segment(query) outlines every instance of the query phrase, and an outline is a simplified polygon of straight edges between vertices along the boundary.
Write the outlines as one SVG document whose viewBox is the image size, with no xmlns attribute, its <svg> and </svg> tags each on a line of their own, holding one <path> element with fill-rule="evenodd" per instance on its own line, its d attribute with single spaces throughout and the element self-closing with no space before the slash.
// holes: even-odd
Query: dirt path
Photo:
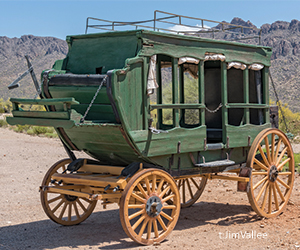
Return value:
<svg viewBox="0 0 300 250">
<path fill-rule="evenodd" d="M 209 181 L 201 198 L 194 206 L 181 210 L 180 218 L 175 228 L 167 240 L 156 246 L 140 246 L 130 240 L 124 232 L 120 223 L 117 205 L 112 205 L 105 210 L 98 204 L 94 213 L 84 222 L 78 226 L 66 227 L 56 224 L 49 220 L 42 209 L 39 198 L 38 188 L 47 169 L 55 162 L 67 156 L 59 140 L 36 137 L 15 133 L 7 129 L 0 128 L 0 249 L 151 249 L 273 249 L 277 248 L 288 249 L 300 249 L 300 176 L 296 174 L 294 189 L 292 194 L 291 203 L 283 214 L 275 218 L 262 220 L 251 210 L 246 193 L 236 192 L 236 183 L 228 181 Z M 250 233 L 251 237 L 244 237 L 246 232 Z M 260 233 L 261 237 L 257 237 Z"/>
</svg>

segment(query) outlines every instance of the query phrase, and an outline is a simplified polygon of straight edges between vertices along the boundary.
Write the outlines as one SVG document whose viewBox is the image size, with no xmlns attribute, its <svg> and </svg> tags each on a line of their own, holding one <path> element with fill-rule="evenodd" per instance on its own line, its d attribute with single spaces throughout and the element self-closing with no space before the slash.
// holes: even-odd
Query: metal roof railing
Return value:
<svg viewBox="0 0 300 250">
<path fill-rule="evenodd" d="M 236 41 L 258 39 L 258 44 L 261 44 L 261 35 L 262 33 L 261 29 L 228 23 L 226 22 L 221 22 L 205 19 L 192 17 L 170 13 L 157 10 L 154 13 L 154 19 L 130 22 L 112 21 L 96 18 L 88 17 L 86 21 L 86 34 L 88 33 L 88 29 L 91 28 L 109 31 L 126 30 L 126 26 L 134 27 L 136 29 L 145 29 L 163 32 L 178 33 L 176 34 L 187 35 L 223 40 Z M 194 21 L 199 21 L 201 24 L 189 24 Z M 231 36 L 229 39 L 226 34 Z M 90 24 L 96 22 L 98 24 Z"/>
</svg>

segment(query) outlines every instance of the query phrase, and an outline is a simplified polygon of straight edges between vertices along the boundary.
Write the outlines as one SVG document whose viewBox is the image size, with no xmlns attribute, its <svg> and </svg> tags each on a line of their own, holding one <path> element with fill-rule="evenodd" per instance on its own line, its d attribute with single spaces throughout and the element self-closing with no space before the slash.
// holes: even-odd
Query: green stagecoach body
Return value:
<svg viewBox="0 0 300 250">
<path fill-rule="evenodd" d="M 67 36 L 69 51 L 65 59 L 56 61 L 51 70 L 45 70 L 42 74 L 42 100 L 11 99 L 14 105 L 13 117 L 7 119 L 10 124 L 26 124 L 55 127 L 59 136 L 70 150 L 82 150 L 103 164 L 115 166 L 126 166 L 133 162 L 148 163 L 162 167 L 174 176 L 218 172 L 225 170 L 230 165 L 238 166 L 246 161 L 248 151 L 257 134 L 263 130 L 271 127 L 270 116 L 268 75 L 272 50 L 268 47 L 167 33 L 145 30 L 134 30 Z M 189 100 L 184 93 L 186 89 L 186 82 L 192 78 L 189 68 L 193 68 L 196 101 Z M 154 75 L 158 86 L 153 95 L 149 95 L 148 86 L 152 58 L 155 65 Z M 22 111 L 18 106 L 22 103 L 45 105 L 48 111 Z M 187 116 L 193 113 L 198 121 L 190 123 Z M 171 97 L 171 101 L 166 102 L 164 98 L 167 88 Z M 229 68 L 230 63 L 245 66 L 244 68 Z M 259 70 L 253 70 L 251 65 L 260 65 Z M 221 59 L 209 59 L 215 55 L 221 55 Z M 171 116 L 167 119 L 164 114 L 168 111 Z M 84 121 L 80 120 L 87 111 Z M 97 94 L 101 82 L 103 86 Z M 183 58 L 188 59 L 182 63 Z"/>
</svg>

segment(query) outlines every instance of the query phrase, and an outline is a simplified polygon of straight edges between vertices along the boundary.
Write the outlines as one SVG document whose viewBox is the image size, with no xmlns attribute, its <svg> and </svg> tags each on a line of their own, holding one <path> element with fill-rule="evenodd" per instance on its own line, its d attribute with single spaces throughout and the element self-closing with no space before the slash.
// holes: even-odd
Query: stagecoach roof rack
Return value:
<svg viewBox="0 0 300 250">
<path fill-rule="evenodd" d="M 87 34 L 89 28 L 99 29 L 106 31 L 117 31 L 128 30 L 128 27 L 133 27 L 136 29 L 144 29 L 175 34 L 195 36 L 228 41 L 243 41 L 247 43 L 257 44 L 261 45 L 261 29 L 239 25 L 198 18 L 180 15 L 157 10 L 154 10 L 154 19 L 149 20 L 128 22 L 116 21 L 111 21 L 92 17 L 88 17 L 86 21 L 86 29 L 85 34 Z M 190 24 L 193 22 L 200 22 L 200 24 Z"/>
</svg>

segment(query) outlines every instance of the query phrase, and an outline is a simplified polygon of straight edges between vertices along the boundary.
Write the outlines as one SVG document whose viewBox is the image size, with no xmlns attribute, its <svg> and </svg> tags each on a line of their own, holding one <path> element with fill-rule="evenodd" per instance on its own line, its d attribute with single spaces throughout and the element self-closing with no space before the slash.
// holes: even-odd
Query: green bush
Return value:
<svg viewBox="0 0 300 250">
<path fill-rule="evenodd" d="M 0 127 L 7 127 L 8 125 L 6 121 L 7 120 L 1 119 L 0 120 Z"/>
<path fill-rule="evenodd" d="M 48 137 L 53 138 L 59 137 L 58 136 L 54 128 L 52 127 L 33 126 L 29 125 L 17 125 L 12 127 L 13 131 L 21 133 L 25 133 L 29 135 L 35 135 Z"/>
<path fill-rule="evenodd" d="M 11 102 L 7 100 L 8 101 L 4 101 L 1 97 L 0 100 L 0 113 L 7 113 L 11 112 L 12 108 L 12 106 Z"/>
<path fill-rule="evenodd" d="M 31 129 L 33 129 L 34 134 L 38 135 L 47 133 L 48 132 L 48 128 L 47 127 L 35 126 Z"/>
<path fill-rule="evenodd" d="M 21 133 L 23 132 L 26 133 L 26 132 L 30 127 L 30 125 L 16 125 L 13 129 L 13 131 Z"/>
<path fill-rule="evenodd" d="M 295 169 L 296 171 L 300 173 L 300 165 L 299 167 L 300 161 L 300 153 L 296 153 L 298 154 L 294 154 Z"/>
</svg>

